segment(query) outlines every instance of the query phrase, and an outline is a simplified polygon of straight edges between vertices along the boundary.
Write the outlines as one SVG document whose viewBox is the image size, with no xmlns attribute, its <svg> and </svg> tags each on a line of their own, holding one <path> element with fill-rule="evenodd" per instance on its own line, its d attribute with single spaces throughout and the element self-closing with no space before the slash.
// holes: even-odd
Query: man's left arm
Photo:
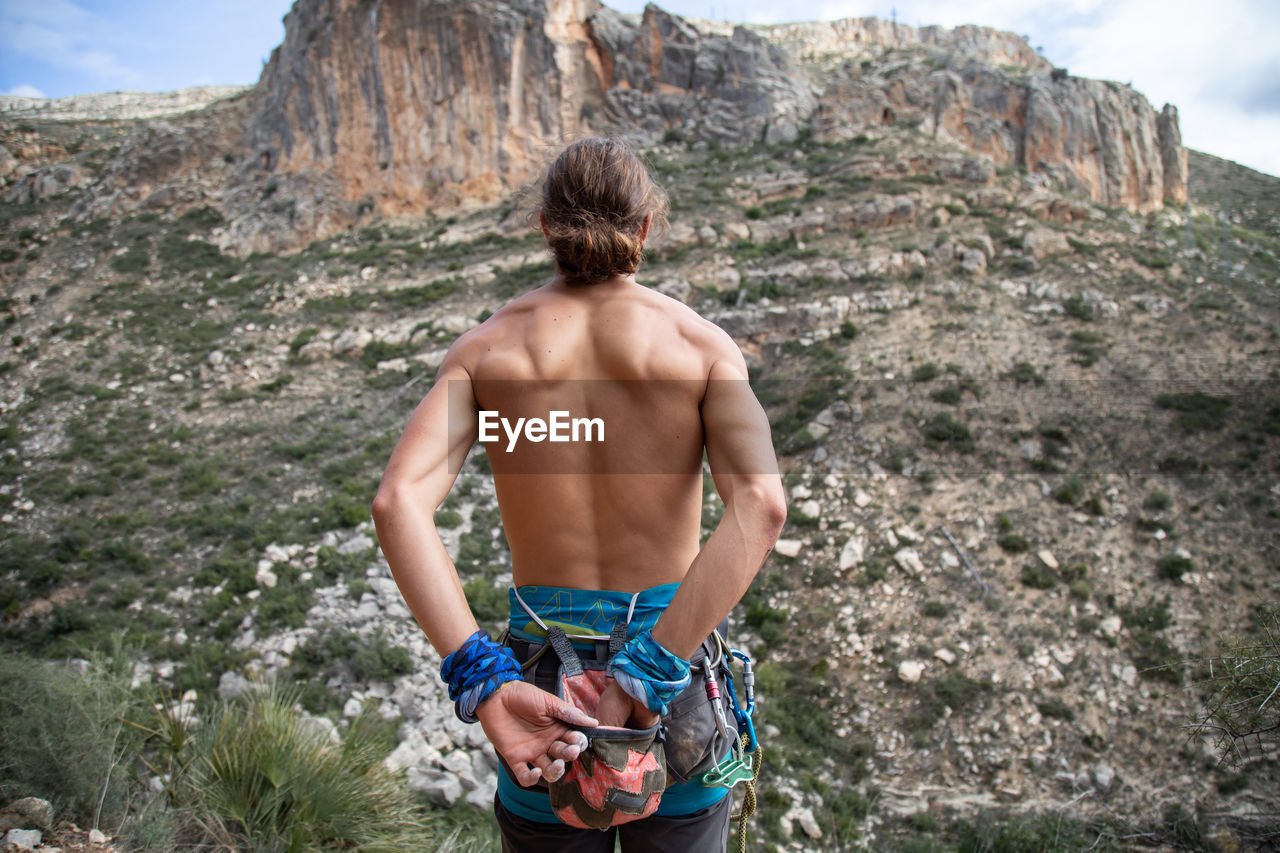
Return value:
<svg viewBox="0 0 1280 853">
<path fill-rule="evenodd" d="M 456 479 L 463 460 L 476 439 L 478 410 L 469 373 L 456 359 L 447 357 L 440 369 L 436 383 L 413 414 L 386 468 L 372 511 L 381 547 L 408 607 L 442 658 L 459 649 L 478 630 L 459 578 L 435 526 L 434 514 Z M 520 784 L 531 785 L 541 776 L 552 782 L 563 774 L 563 762 L 573 760 L 585 745 L 585 738 L 565 725 L 592 726 L 597 722 L 573 706 L 522 681 L 510 681 L 484 700 L 475 711 L 489 739 L 514 771 Z"/>
</svg>

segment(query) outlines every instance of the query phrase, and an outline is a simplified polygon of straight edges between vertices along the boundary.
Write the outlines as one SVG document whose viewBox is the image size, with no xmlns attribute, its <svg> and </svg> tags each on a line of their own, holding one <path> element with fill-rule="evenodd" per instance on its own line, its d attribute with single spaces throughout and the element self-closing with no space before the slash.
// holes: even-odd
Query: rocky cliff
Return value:
<svg viewBox="0 0 1280 853">
<path fill-rule="evenodd" d="M 233 181 L 235 207 L 250 207 L 259 200 L 243 187 L 279 187 L 274 175 L 291 175 L 318 192 L 333 190 L 355 207 L 330 215 L 330 226 L 362 209 L 395 215 L 495 200 L 535 173 L 549 145 L 584 131 L 614 131 L 650 142 L 674 138 L 724 146 L 792 141 L 804 133 L 826 140 L 849 139 L 871 126 L 904 122 L 1005 165 L 1047 174 L 1088 199 L 1145 212 L 1185 198 L 1186 163 L 1172 106 L 1157 114 L 1140 94 L 1126 86 L 1067 77 L 1014 35 L 977 27 L 916 29 L 871 18 L 776 26 L 730 26 L 675 17 L 650 4 L 641 16 L 623 15 L 590 0 L 419 3 L 408 0 L 300 0 L 286 19 L 286 40 L 274 54 L 255 92 L 245 135 L 248 157 Z M 282 223 L 242 222 L 236 242 L 262 249 L 288 242 L 292 231 L 331 231 L 324 222 L 286 217 Z"/>
<path fill-rule="evenodd" d="M 250 95 L 212 107 L 217 114 L 174 120 L 174 128 L 141 132 L 172 136 L 188 154 L 170 157 L 158 172 L 148 144 L 125 145 L 76 210 L 84 218 L 146 205 L 213 204 L 229 221 L 221 242 L 239 252 L 286 249 L 348 228 L 367 214 L 401 216 L 493 203 L 532 176 L 557 143 L 585 132 L 617 132 L 648 146 L 662 141 L 728 147 L 798 140 L 846 141 L 882 125 L 910 127 L 1005 166 L 1043 174 L 1090 201 L 1144 212 L 1185 201 L 1187 165 L 1172 105 L 1157 113 L 1140 93 L 1120 84 L 1074 78 L 1051 64 L 1015 35 L 978 27 L 915 28 L 871 18 L 772 26 L 734 25 L 676 17 L 650 4 L 641 15 L 624 15 L 590 0 L 298 0 L 285 20 L 286 34 Z M 160 200 L 153 192 L 160 185 L 185 187 Z"/>
</svg>

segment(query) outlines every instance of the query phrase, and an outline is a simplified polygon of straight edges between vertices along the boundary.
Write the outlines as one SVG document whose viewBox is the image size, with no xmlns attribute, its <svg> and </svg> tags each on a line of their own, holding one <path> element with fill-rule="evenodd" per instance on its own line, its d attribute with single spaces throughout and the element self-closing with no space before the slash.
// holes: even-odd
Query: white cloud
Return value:
<svg viewBox="0 0 1280 853">
<path fill-rule="evenodd" d="M 109 21 L 66 0 L 44 0 L 34 3 L 17 0 L 0 0 L 0 50 L 53 65 L 88 73 L 104 86 L 120 88 L 138 84 L 142 76 L 101 45 L 114 31 Z"/>
<path fill-rule="evenodd" d="M 5 92 L 6 95 L 33 98 L 47 98 L 46 94 L 37 88 L 27 84 L 20 84 Z"/>
</svg>

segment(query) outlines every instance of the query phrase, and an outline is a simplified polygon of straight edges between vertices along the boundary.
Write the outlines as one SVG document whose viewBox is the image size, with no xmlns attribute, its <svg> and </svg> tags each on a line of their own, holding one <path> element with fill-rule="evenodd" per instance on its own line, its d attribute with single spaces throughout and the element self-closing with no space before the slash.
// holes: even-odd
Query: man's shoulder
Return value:
<svg viewBox="0 0 1280 853">
<path fill-rule="evenodd" d="M 650 290 L 655 308 L 667 317 L 684 337 L 700 349 L 709 354 L 718 355 L 740 352 L 732 337 L 719 326 L 684 303 L 655 290 Z"/>
</svg>

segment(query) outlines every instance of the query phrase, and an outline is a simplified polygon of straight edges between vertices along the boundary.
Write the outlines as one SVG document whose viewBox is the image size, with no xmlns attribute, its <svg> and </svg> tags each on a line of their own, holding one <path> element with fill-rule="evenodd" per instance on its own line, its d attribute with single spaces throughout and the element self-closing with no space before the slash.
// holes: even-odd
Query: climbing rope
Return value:
<svg viewBox="0 0 1280 853">
<path fill-rule="evenodd" d="M 746 853 L 746 839 L 747 821 L 755 812 L 757 804 L 756 785 L 763 760 L 763 749 L 757 745 L 757 749 L 752 755 L 752 778 L 744 782 L 744 800 L 738 813 L 732 816 L 732 820 L 738 820 L 738 827 L 737 836 L 739 853 Z M 742 734 L 740 741 L 740 745 L 743 750 L 747 749 L 748 741 L 747 734 Z"/>
</svg>

